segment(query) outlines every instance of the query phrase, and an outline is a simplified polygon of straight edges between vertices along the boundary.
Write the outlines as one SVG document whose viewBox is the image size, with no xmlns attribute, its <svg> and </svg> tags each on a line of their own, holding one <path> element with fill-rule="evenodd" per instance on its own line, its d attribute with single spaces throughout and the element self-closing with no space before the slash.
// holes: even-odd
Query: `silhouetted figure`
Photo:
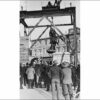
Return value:
<svg viewBox="0 0 100 100">
<path fill-rule="evenodd" d="M 22 85 L 23 83 L 24 78 L 23 71 L 22 63 L 20 63 L 20 89 L 23 89 Z"/>
<path fill-rule="evenodd" d="M 62 87 L 63 91 L 63 94 L 65 98 L 65 100 L 70 100 L 68 99 L 72 100 L 73 99 L 73 95 L 72 84 L 72 74 L 71 69 L 68 62 L 63 62 L 62 65 L 63 69 L 62 67 L 63 78 L 62 83 L 63 83 Z"/>
<path fill-rule="evenodd" d="M 52 5 L 50 1 L 49 0 L 47 7 L 52 7 Z"/>
<path fill-rule="evenodd" d="M 60 67 L 58 67 L 57 62 L 58 61 L 53 61 L 53 66 L 50 68 L 49 77 L 51 77 L 51 81 L 52 93 L 52 99 L 55 100 L 57 96 L 57 100 L 60 100 L 60 80 L 61 72 L 62 72 Z"/>
<path fill-rule="evenodd" d="M 78 65 L 76 69 L 77 79 L 77 83 L 78 87 L 76 92 L 78 92 L 76 93 L 80 92 L 80 65 Z"/>
<path fill-rule="evenodd" d="M 55 0 L 54 6 L 58 6 L 60 9 L 60 4 L 62 0 Z"/>
<path fill-rule="evenodd" d="M 26 71 L 28 82 L 28 87 L 29 89 L 33 88 L 32 83 L 34 79 L 35 70 L 34 69 L 32 65 L 26 70 Z"/>
</svg>

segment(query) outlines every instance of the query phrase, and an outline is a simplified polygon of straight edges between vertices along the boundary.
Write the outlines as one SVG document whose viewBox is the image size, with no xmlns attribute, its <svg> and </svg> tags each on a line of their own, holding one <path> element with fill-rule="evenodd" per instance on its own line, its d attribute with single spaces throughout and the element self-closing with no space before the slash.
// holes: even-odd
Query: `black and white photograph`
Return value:
<svg viewBox="0 0 100 100">
<path fill-rule="evenodd" d="M 80 99 L 80 92 L 81 94 L 80 85 L 80 68 L 81 64 L 80 61 L 80 30 L 80 1 L 78 0 L 28 0 L 22 1 L 24 0 L 20 1 L 20 9 L 19 13 L 20 29 L 19 36 L 20 44 L 20 52 L 19 73 L 20 95 L 20 99 L 47 100 L 76 100 Z"/>
<path fill-rule="evenodd" d="M 100 45 L 99 47 L 100 39 L 100 0 L 1 0 L 0 3 L 0 100 L 11 100 L 100 100 L 100 77 L 99 79 L 100 73 Z"/>
</svg>

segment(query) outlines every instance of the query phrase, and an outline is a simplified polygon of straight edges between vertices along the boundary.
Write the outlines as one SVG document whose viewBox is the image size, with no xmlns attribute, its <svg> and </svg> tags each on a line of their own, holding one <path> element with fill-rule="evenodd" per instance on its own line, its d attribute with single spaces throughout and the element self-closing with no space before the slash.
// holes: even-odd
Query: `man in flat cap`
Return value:
<svg viewBox="0 0 100 100">
<path fill-rule="evenodd" d="M 63 85 L 62 84 L 63 94 L 65 98 L 65 100 L 72 100 L 73 96 L 72 83 L 72 74 L 70 66 L 71 65 L 67 62 L 63 62 L 62 65 L 62 69 L 63 77 L 62 81 Z"/>
</svg>

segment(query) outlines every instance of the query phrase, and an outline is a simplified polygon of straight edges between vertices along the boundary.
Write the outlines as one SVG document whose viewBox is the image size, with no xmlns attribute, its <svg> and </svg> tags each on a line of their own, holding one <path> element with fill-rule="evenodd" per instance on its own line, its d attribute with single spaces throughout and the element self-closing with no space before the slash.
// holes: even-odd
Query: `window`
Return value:
<svg viewBox="0 0 100 100">
<path fill-rule="evenodd" d="M 47 38 L 45 41 L 45 45 L 47 45 Z"/>
<path fill-rule="evenodd" d="M 35 50 L 35 57 L 37 54 L 37 50 Z"/>
<path fill-rule="evenodd" d="M 64 52 L 67 52 L 67 47 L 66 46 L 62 47 L 64 48 Z"/>
<path fill-rule="evenodd" d="M 58 52 L 60 52 L 60 47 L 58 47 Z"/>
<path fill-rule="evenodd" d="M 45 54 L 45 48 L 43 48 L 43 54 Z"/>
<path fill-rule="evenodd" d="M 41 45 L 45 46 L 45 40 L 42 40 Z"/>
<path fill-rule="evenodd" d="M 56 47 L 56 52 L 58 52 L 58 47 Z"/>
<path fill-rule="evenodd" d="M 35 52 L 36 51 L 32 50 L 32 56 L 35 56 Z"/>
</svg>

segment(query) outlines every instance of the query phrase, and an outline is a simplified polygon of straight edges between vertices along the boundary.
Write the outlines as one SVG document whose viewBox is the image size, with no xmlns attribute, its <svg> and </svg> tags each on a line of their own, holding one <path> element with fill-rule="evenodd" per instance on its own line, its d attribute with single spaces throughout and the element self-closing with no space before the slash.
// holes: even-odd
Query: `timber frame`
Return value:
<svg viewBox="0 0 100 100">
<path fill-rule="evenodd" d="M 59 26 L 68 26 L 72 25 L 74 30 L 74 35 L 73 33 L 74 37 L 74 42 L 75 46 L 74 51 L 74 64 L 76 68 L 77 64 L 77 39 L 76 34 L 77 36 L 76 30 L 77 32 L 76 27 L 76 7 L 68 7 L 64 9 L 57 9 L 53 10 L 55 9 L 51 10 L 53 9 L 47 10 L 32 11 L 20 11 L 20 23 L 21 23 L 23 24 L 25 28 L 32 28 L 32 30 L 26 35 L 29 36 L 30 36 L 35 29 L 35 28 L 42 27 L 46 27 L 45 29 L 38 38 L 36 42 L 32 44 L 30 48 L 32 48 L 34 45 L 41 37 L 46 31 L 48 28 L 52 26 L 56 31 L 58 31 L 63 38 L 63 39 L 61 38 L 66 45 L 67 45 L 67 41 L 66 43 L 67 39 L 66 40 L 65 36 L 59 28 L 56 27 Z M 71 23 L 65 24 L 55 24 L 47 17 L 52 17 L 56 16 L 54 17 L 59 16 L 70 16 L 71 20 Z M 25 21 L 26 18 L 40 18 L 40 20 L 35 24 L 37 25 L 32 26 L 28 26 L 26 22 Z M 51 25 L 39 25 L 39 23 L 45 18 L 49 21 Z M 57 35 L 60 37 L 58 33 Z"/>
</svg>

